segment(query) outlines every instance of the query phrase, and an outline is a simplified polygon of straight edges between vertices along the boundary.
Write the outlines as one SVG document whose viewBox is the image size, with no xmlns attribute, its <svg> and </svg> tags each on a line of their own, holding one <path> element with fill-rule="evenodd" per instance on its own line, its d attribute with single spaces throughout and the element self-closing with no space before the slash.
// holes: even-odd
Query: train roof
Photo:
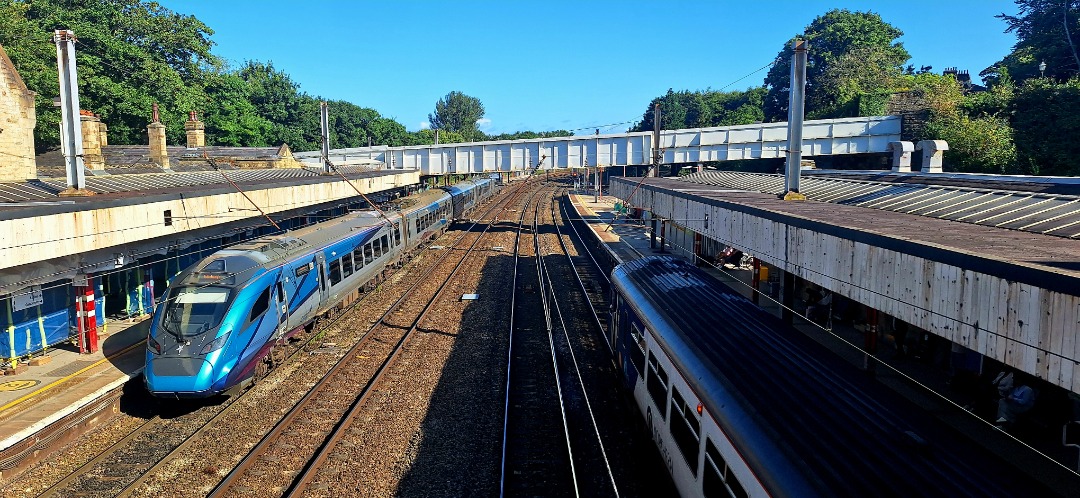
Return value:
<svg viewBox="0 0 1080 498">
<path fill-rule="evenodd" d="M 1052 495 L 1044 486 L 950 429 L 908 400 L 897 395 L 827 349 L 685 261 L 670 257 L 647 257 L 620 265 L 613 272 L 613 284 L 650 330 L 712 415 L 771 494 L 849 496 L 985 496 Z"/>
<path fill-rule="evenodd" d="M 482 179 L 466 180 L 451 186 L 443 187 L 442 188 L 453 195 L 469 191 L 479 186 L 485 185 L 492 182 L 492 180 L 480 178 Z"/>
</svg>

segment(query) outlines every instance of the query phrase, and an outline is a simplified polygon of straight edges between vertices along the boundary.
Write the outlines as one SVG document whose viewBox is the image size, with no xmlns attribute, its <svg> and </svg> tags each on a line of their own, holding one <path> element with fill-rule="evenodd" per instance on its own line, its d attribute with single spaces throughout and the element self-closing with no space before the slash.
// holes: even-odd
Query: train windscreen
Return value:
<svg viewBox="0 0 1080 498">
<path fill-rule="evenodd" d="M 186 286 L 172 289 L 169 294 L 164 309 L 161 325 L 164 331 L 179 338 L 194 337 L 218 326 L 228 308 L 228 304 L 231 291 L 227 288 L 211 286 Z"/>
</svg>

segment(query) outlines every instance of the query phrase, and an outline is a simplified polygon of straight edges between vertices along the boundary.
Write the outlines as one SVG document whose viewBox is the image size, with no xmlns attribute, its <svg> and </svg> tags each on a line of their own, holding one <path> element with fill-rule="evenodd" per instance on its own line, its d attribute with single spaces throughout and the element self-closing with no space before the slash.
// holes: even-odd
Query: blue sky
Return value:
<svg viewBox="0 0 1080 498">
<path fill-rule="evenodd" d="M 1017 12 L 1013 1 L 991 0 L 819 1 L 815 0 L 701 1 L 468 1 L 446 2 L 334 1 L 158 0 L 161 4 L 179 13 L 194 15 L 213 29 L 214 53 L 237 65 L 247 60 L 269 61 L 292 77 L 306 93 L 369 107 L 404 124 L 410 131 L 422 128 L 437 99 L 454 90 L 479 98 L 487 110 L 482 129 L 491 134 L 527 130 L 581 129 L 576 133 L 621 132 L 641 118 L 650 100 L 672 88 L 676 90 L 740 90 L 763 83 L 764 69 L 738 81 L 771 61 L 789 38 L 802 31 L 815 17 L 835 8 L 875 12 L 905 33 L 900 39 L 912 56 L 909 64 L 933 66 L 935 73 L 951 66 L 969 70 L 977 82 L 979 72 L 1008 54 L 1016 40 L 996 14 Z"/>
</svg>

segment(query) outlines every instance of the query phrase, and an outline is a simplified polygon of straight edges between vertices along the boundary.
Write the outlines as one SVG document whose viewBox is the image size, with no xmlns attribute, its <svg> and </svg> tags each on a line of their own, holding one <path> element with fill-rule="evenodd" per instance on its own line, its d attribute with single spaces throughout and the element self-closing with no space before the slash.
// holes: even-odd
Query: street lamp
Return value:
<svg viewBox="0 0 1080 498">
<path fill-rule="evenodd" d="M 1040 71 L 1040 77 L 1045 77 L 1044 72 L 1047 66 L 1044 60 L 1038 65 L 1038 67 Z"/>
</svg>

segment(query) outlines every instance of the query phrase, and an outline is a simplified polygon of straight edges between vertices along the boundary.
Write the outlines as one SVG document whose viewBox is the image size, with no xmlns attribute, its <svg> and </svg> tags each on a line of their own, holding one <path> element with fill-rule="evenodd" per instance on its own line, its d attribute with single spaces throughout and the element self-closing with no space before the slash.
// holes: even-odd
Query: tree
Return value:
<svg viewBox="0 0 1080 498">
<path fill-rule="evenodd" d="M 162 117 L 168 128 L 170 141 L 183 140 L 183 119 L 204 97 L 199 78 L 202 66 L 215 60 L 210 53 L 210 29 L 192 16 L 177 14 L 155 3 L 136 0 L 28 0 L 24 2 L 4 2 L 0 10 L 0 42 L 4 44 L 28 86 L 37 93 L 38 126 L 34 133 L 39 151 L 59 146 L 59 135 L 55 123 L 60 120 L 58 111 L 52 107 L 52 99 L 59 93 L 55 63 L 55 46 L 49 42 L 53 29 L 71 29 L 77 38 L 76 49 L 81 103 L 84 108 L 102 115 L 109 126 L 110 139 L 115 143 L 145 143 L 151 107 L 154 102 L 162 104 Z"/>
<path fill-rule="evenodd" d="M 722 92 L 708 90 L 693 92 L 684 90 L 676 92 L 671 89 L 663 96 L 652 99 L 641 120 L 630 131 L 650 131 L 654 130 L 653 111 L 655 105 L 659 104 L 661 109 L 661 129 L 700 128 L 705 127 L 726 126 L 755 123 L 763 120 L 762 102 L 765 95 L 765 88 L 759 87 L 744 91 Z"/>
<path fill-rule="evenodd" d="M 1080 6 L 1080 0 L 1014 0 L 1019 10 L 1016 16 L 1002 14 L 995 16 L 1007 23 L 1006 33 L 1014 32 L 1018 40 L 1011 53 L 979 74 L 987 81 L 995 82 L 1004 69 L 1018 81 L 1042 76 L 1038 64 L 1046 62 L 1045 76 L 1063 80 L 1080 74 Z"/>
<path fill-rule="evenodd" d="M 434 113 L 428 115 L 429 123 L 433 129 L 459 133 L 467 138 L 478 135 L 477 123 L 485 114 L 485 109 L 480 100 L 457 91 L 451 91 L 436 103 Z"/>
<path fill-rule="evenodd" d="M 1027 174 L 1080 176 L 1080 169 L 1074 160 L 1080 152 L 1080 143 L 1076 139 L 1080 132 L 1080 83 L 1080 78 L 1074 78 L 1064 82 L 1056 82 L 1048 78 L 1032 78 L 1018 88 L 1011 104 L 1012 124 L 1015 135 L 1020 172 Z"/>
<path fill-rule="evenodd" d="M 899 74 L 910 56 L 901 43 L 894 41 L 904 33 L 881 19 L 879 14 L 867 12 L 854 12 L 844 9 L 834 9 L 816 18 L 799 37 L 809 42 L 807 70 L 806 111 L 808 115 L 842 105 L 846 83 L 850 79 L 856 80 L 854 88 L 873 91 L 888 86 L 888 81 L 879 81 L 875 76 Z M 765 118 L 770 121 L 787 121 L 788 89 L 790 82 L 792 49 L 790 40 L 778 54 L 776 61 L 764 80 L 768 90 L 764 104 Z M 859 53 L 875 55 L 873 63 L 881 68 L 857 69 Z"/>
</svg>

